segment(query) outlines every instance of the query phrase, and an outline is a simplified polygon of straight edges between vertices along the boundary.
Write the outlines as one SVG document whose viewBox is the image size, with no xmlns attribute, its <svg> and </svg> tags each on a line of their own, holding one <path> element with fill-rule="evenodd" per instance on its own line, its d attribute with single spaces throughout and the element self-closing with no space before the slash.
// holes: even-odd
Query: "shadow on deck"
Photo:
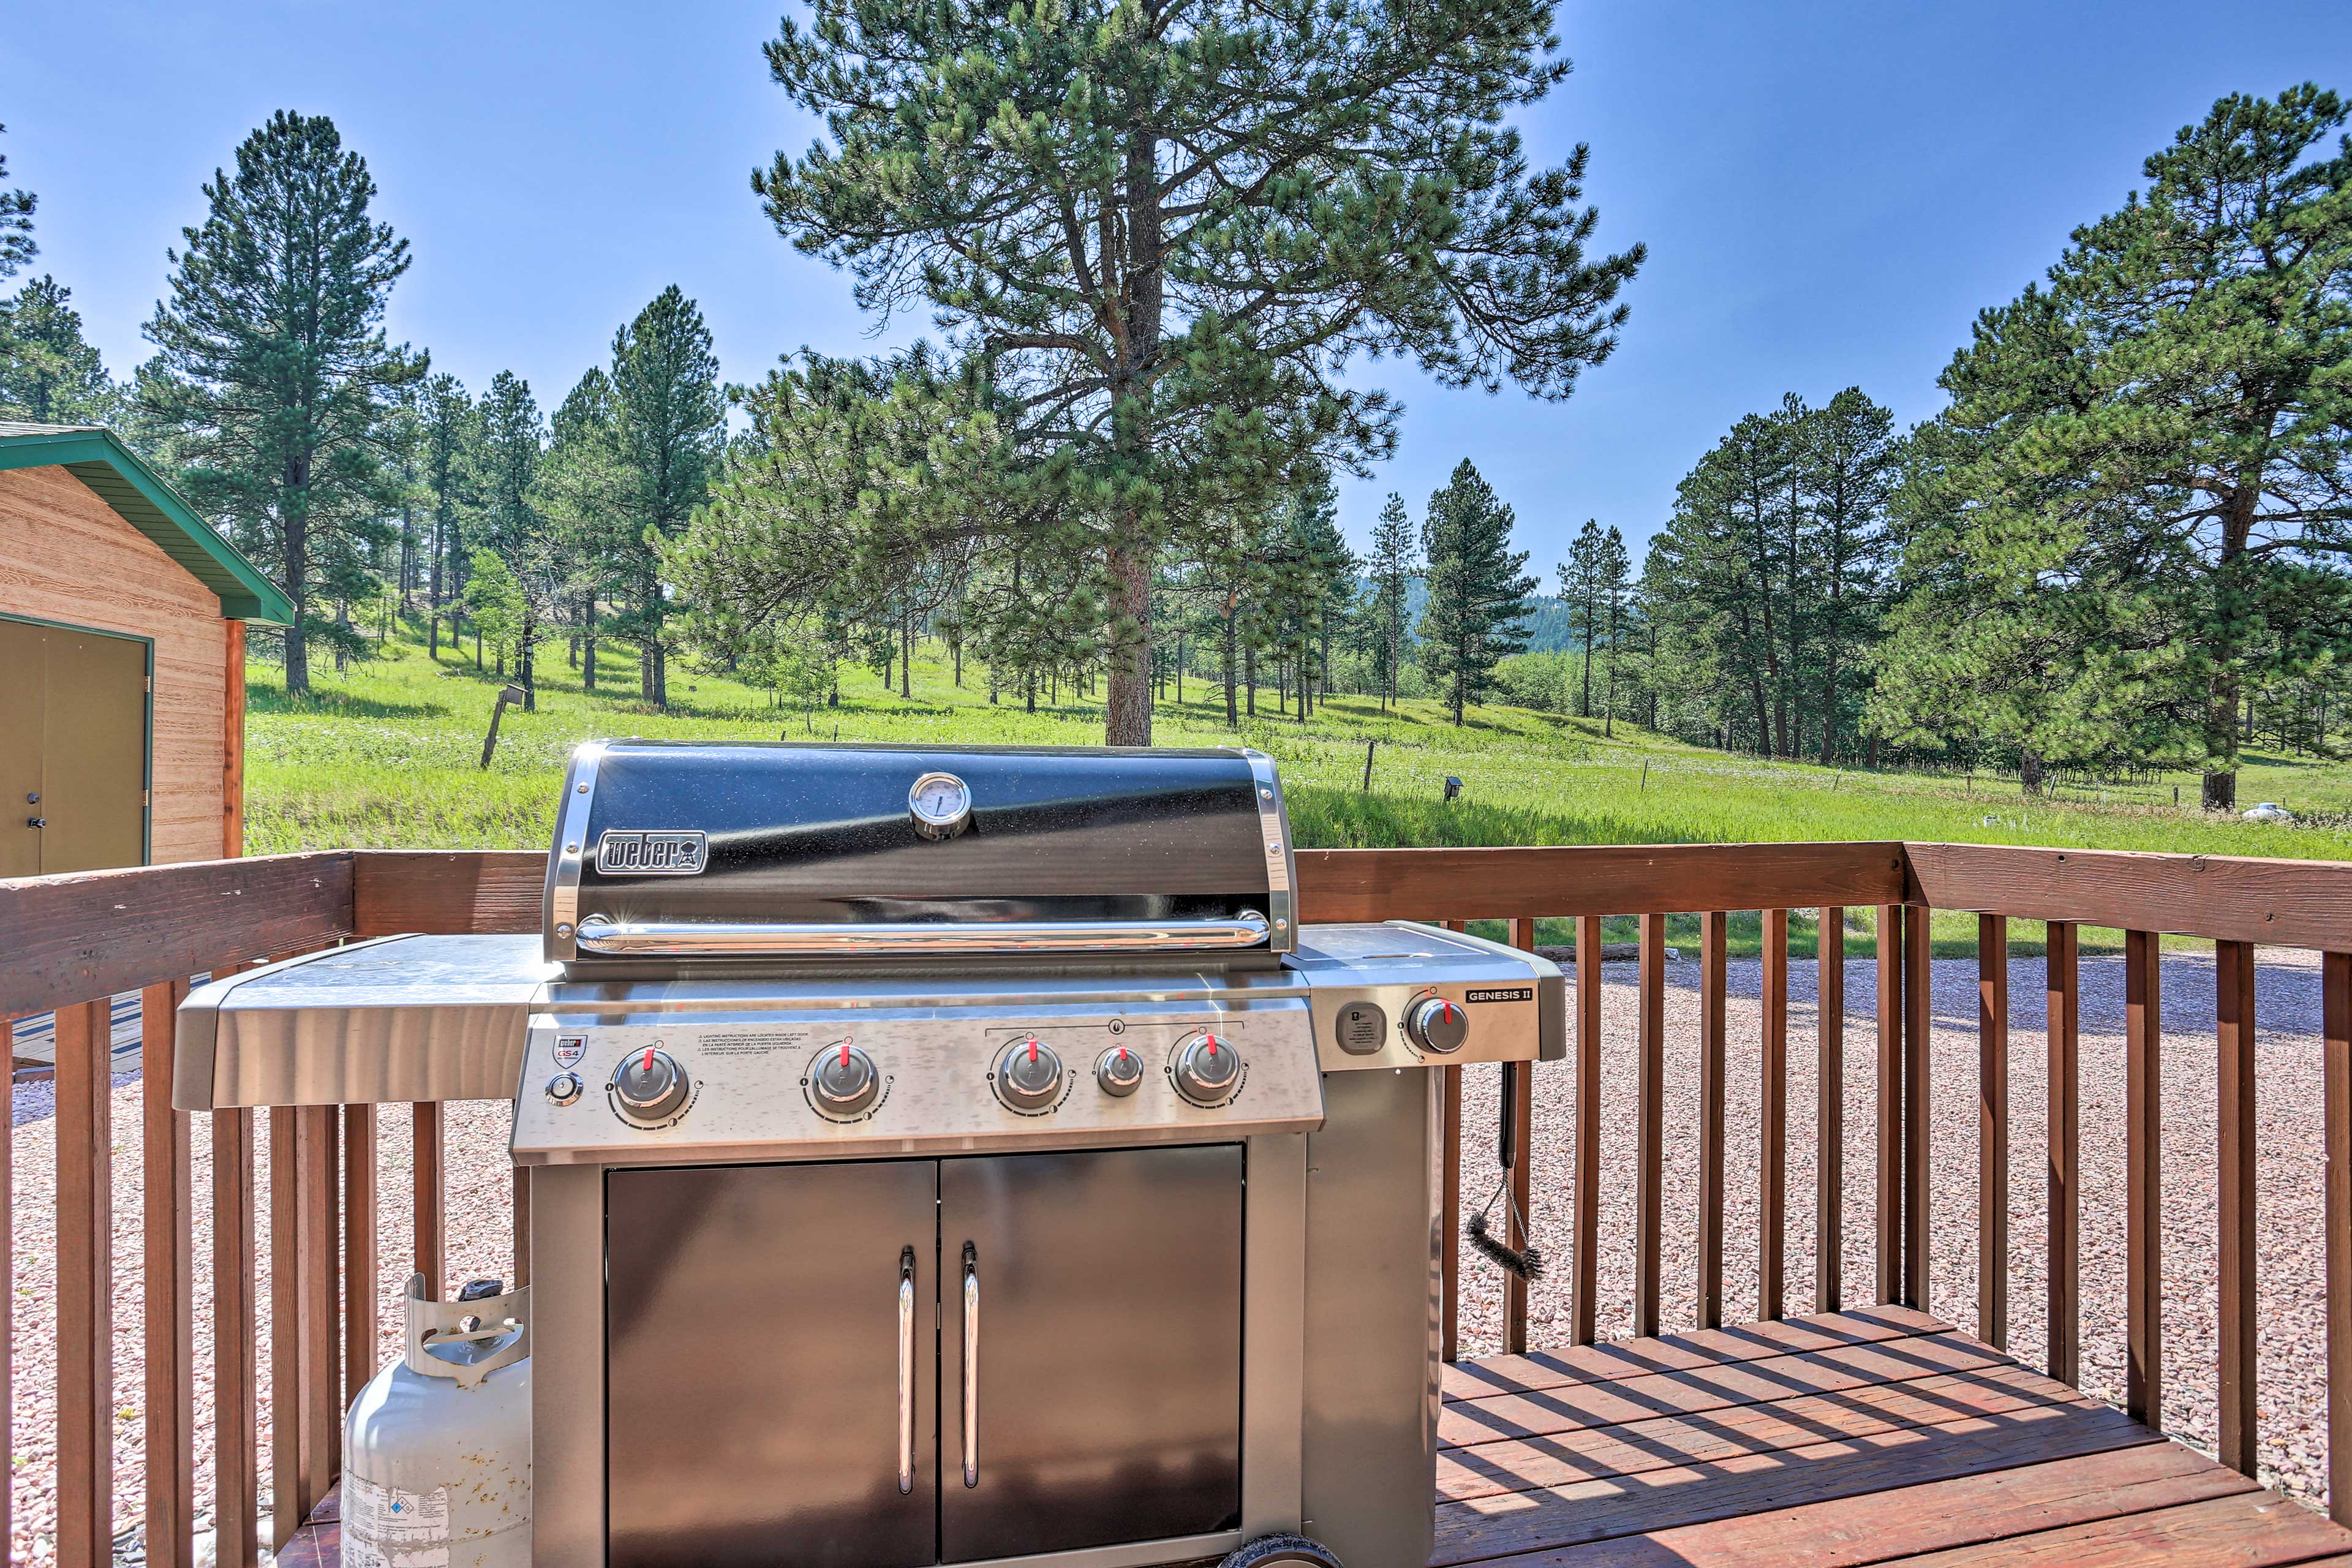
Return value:
<svg viewBox="0 0 2352 1568">
<path fill-rule="evenodd" d="M 1926 1315 L 1897 1307 L 1875 1309 L 1527 1356 L 1465 1362 L 1445 1369 L 1434 1563 L 1555 1568 L 1850 1568 L 1880 1563 L 1985 1563 L 2352 1566 L 2352 1532 Z M 285 1568 L 338 1568 L 332 1496 L 278 1562 Z"/>
</svg>

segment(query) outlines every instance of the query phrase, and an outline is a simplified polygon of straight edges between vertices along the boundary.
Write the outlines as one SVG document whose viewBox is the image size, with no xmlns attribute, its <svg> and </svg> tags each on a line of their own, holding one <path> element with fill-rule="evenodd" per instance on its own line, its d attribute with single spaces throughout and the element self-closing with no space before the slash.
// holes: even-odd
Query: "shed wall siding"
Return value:
<svg viewBox="0 0 2352 1568">
<path fill-rule="evenodd" d="M 0 471 L 0 613 L 152 638 L 154 646 L 151 858 L 154 863 L 215 858 L 222 855 L 223 716 L 226 630 L 218 598 L 63 468 L 51 467 Z"/>
</svg>

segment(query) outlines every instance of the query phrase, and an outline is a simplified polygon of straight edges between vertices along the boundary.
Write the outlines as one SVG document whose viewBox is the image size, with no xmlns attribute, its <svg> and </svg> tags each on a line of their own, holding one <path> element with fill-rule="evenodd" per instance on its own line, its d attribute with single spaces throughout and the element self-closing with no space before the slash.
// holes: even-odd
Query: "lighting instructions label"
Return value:
<svg viewBox="0 0 2352 1568">
<path fill-rule="evenodd" d="M 422 1494 L 378 1484 L 350 1475 L 342 1495 L 342 1559 L 347 1568 L 449 1568 L 451 1545 L 449 1496 L 445 1487 Z"/>
</svg>

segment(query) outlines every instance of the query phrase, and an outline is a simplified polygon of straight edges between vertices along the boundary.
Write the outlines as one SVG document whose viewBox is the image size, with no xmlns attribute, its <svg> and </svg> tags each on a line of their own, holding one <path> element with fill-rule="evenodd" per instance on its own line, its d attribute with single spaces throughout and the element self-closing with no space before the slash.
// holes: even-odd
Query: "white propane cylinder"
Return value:
<svg viewBox="0 0 2352 1568">
<path fill-rule="evenodd" d="M 405 1352 L 366 1384 L 347 1415 L 341 1510 L 341 1560 L 347 1568 L 530 1568 L 531 1483 L 530 1396 L 526 1287 L 500 1294 L 499 1280 L 472 1282 L 454 1304 L 431 1300 L 418 1274 L 407 1285 Z"/>
</svg>

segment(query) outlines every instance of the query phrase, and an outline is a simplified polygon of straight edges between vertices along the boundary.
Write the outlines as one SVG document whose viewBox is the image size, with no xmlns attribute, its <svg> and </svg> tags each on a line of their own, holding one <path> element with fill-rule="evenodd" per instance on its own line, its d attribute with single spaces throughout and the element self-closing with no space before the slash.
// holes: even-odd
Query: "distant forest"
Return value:
<svg viewBox="0 0 2352 1568">
<path fill-rule="evenodd" d="M 1206 100 L 1173 72 L 1148 112 L 1080 89 L 1134 74 L 1100 49 L 1057 43 L 1045 79 L 971 68 L 918 101 L 896 64 L 912 50 L 1025 59 L 1002 37 L 976 55 L 913 0 L 818 0 L 816 27 L 787 22 L 767 55 L 779 87 L 833 128 L 807 154 L 781 153 L 752 183 L 782 238 L 849 268 L 865 310 L 929 309 L 944 338 L 867 360 L 789 355 L 756 384 L 725 384 L 698 303 L 673 286 L 614 331 L 608 352 L 552 401 L 509 372 L 470 389 L 383 328 L 409 246 L 370 213 L 374 180 L 327 117 L 278 113 L 205 185 L 146 331 L 153 355 L 118 382 L 86 340 L 67 284 L 37 275 L 37 196 L 0 185 L 0 416 L 118 428 L 288 591 L 298 623 L 270 643 L 299 694 L 319 663 L 366 658 L 394 615 L 531 687 L 550 656 L 661 707 L 676 664 L 727 668 L 799 706 L 837 701 L 839 669 L 863 664 L 908 691 L 919 638 L 1006 704 L 1099 696 L 1109 742 L 1148 744 L 1153 700 L 1179 677 L 1222 685 L 1229 712 L 1309 716 L 1329 694 L 1436 700 L 1458 724 L 1491 700 L 1650 727 L 1701 744 L 1843 766 L 1940 759 L 2040 785 L 2054 771 L 2200 767 L 2208 808 L 2231 807 L 2242 747 L 2325 752 L 2346 725 L 2341 667 L 2352 646 L 2352 147 L 2340 99 L 2314 86 L 2222 100 L 2144 162 L 2141 186 L 2077 230 L 2042 281 L 1984 311 L 1941 375 L 1943 411 L 1907 431 L 1859 387 L 1750 413 L 1695 459 L 1638 560 L 1621 521 L 1575 526 L 1550 581 L 1528 574 L 1515 510 L 1466 459 L 1427 498 L 1389 497 L 1360 553 L 1337 526 L 1334 476 L 1373 473 L 1394 448 L 1401 407 L 1341 375 L 1357 354 L 1404 353 L 1440 381 L 1564 399 L 1615 350 L 1643 247 L 1594 253 L 1581 147 L 1557 169 L 1530 169 L 1501 118 L 1555 81 L 1537 8 L 1483 11 L 1445 44 L 1237 27 L 1230 79 Z M 1327 93 L 1306 109 L 1277 85 L 1311 77 Z M 1419 81 L 1410 106 L 1353 83 Z M 1426 204 L 1384 196 L 1436 170 Z"/>
</svg>

